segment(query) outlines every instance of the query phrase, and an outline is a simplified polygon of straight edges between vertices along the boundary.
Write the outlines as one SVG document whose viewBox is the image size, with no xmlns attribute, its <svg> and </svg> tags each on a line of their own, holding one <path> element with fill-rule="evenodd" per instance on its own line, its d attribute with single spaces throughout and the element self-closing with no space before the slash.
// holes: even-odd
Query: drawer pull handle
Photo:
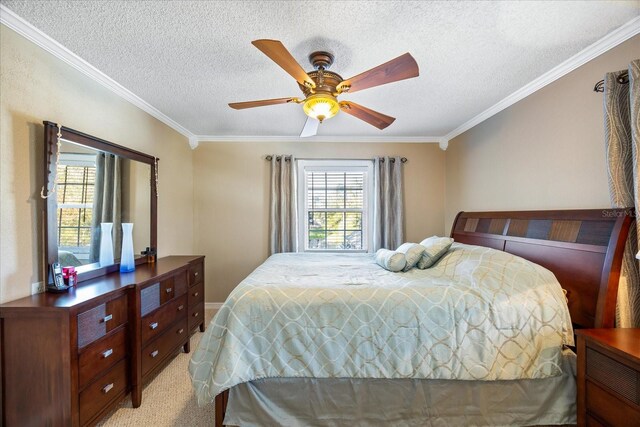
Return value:
<svg viewBox="0 0 640 427">
<path fill-rule="evenodd" d="M 199 272 L 195 272 L 194 276 L 196 276 L 196 278 L 199 274 Z"/>
<path fill-rule="evenodd" d="M 178 334 L 182 334 L 184 330 L 183 328 L 179 329 L 177 332 Z"/>
<path fill-rule="evenodd" d="M 107 358 L 113 354 L 113 349 L 108 349 L 102 353 L 102 358 Z"/>
<path fill-rule="evenodd" d="M 113 315 L 112 314 L 108 314 L 110 315 L 105 316 L 102 321 L 105 323 L 113 319 Z"/>
<path fill-rule="evenodd" d="M 183 310 L 184 306 L 185 305 L 181 305 L 176 309 L 179 311 Z"/>
<path fill-rule="evenodd" d="M 158 350 L 154 350 L 154 351 L 150 353 L 150 355 L 153 359 L 154 358 L 159 354 L 159 351 Z"/>
<path fill-rule="evenodd" d="M 166 293 L 171 293 L 172 292 L 172 288 L 167 288 L 166 291 Z"/>
<path fill-rule="evenodd" d="M 154 322 L 149 325 L 150 329 L 154 330 L 155 329 L 158 327 L 158 322 Z"/>
<path fill-rule="evenodd" d="M 102 392 L 105 394 L 107 393 L 113 388 L 114 384 L 112 383 L 110 383 L 102 388 Z"/>
<path fill-rule="evenodd" d="M 193 314 L 193 317 L 198 317 L 199 316 L 199 312 L 197 312 Z"/>
<path fill-rule="evenodd" d="M 195 297 L 197 297 L 199 294 L 199 292 L 196 292 L 192 295 Z"/>
</svg>

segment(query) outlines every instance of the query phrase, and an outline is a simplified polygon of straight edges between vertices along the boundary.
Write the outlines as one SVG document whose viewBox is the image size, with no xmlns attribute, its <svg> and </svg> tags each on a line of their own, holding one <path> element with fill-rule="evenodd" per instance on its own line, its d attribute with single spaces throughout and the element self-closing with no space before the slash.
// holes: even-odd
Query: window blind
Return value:
<svg viewBox="0 0 640 427">
<path fill-rule="evenodd" d="M 95 166 L 74 166 L 62 164 L 58 166 L 57 173 L 59 178 L 57 190 L 58 206 L 58 246 L 67 249 L 89 246 L 91 238 L 91 230 L 94 186 L 95 180 Z"/>
<path fill-rule="evenodd" d="M 315 171 L 306 173 L 308 226 L 308 249 L 343 250 L 363 250 L 363 244 L 364 188 L 364 173 L 352 171 L 338 172 L 330 172 Z"/>
</svg>

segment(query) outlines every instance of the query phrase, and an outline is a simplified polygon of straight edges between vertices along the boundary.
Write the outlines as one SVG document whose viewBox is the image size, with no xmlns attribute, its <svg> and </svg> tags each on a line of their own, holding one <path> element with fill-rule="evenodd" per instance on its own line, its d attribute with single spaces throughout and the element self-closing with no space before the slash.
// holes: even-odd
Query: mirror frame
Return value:
<svg viewBox="0 0 640 427">
<path fill-rule="evenodd" d="M 50 264 L 58 261 L 57 228 L 57 198 L 56 193 L 51 193 L 50 183 L 55 182 L 56 168 L 56 160 L 58 153 L 58 123 L 44 121 L 44 191 L 52 196 L 45 198 L 44 209 L 44 222 L 43 230 L 45 242 L 44 253 L 44 276 L 47 284 L 52 283 L 52 276 L 50 272 Z M 80 145 L 113 154 L 150 165 L 151 169 L 150 178 L 150 248 L 157 250 L 157 165 L 159 158 L 144 153 L 62 126 L 60 129 L 61 139 Z M 78 274 L 78 282 L 105 275 L 115 271 L 119 270 L 119 261 L 109 266 L 95 268 Z M 146 263 L 148 257 L 137 257 L 136 265 Z"/>
</svg>

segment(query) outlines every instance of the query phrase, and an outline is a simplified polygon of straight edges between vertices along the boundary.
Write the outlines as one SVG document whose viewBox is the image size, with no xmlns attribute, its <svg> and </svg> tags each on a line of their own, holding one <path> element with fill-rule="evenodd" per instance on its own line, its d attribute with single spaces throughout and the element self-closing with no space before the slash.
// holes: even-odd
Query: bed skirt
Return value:
<svg viewBox="0 0 640 427">
<path fill-rule="evenodd" d="M 458 426 L 467 425 L 492 426 L 560 425 L 576 423 L 575 353 L 565 349 L 563 356 L 563 374 L 552 378 L 502 381 L 420 380 L 402 379 L 354 379 L 274 378 L 250 381 L 231 388 L 224 424 L 239 426 L 331 426 Z"/>
</svg>

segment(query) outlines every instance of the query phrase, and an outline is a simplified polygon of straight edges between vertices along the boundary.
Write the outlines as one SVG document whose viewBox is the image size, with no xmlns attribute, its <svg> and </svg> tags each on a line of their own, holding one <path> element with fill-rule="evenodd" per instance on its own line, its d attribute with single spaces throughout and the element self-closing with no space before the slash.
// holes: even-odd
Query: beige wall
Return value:
<svg viewBox="0 0 640 427">
<path fill-rule="evenodd" d="M 42 120 L 49 120 L 160 157 L 159 180 L 159 255 L 199 253 L 207 256 L 207 302 L 222 302 L 231 290 L 268 256 L 268 198 L 269 164 L 264 159 L 265 154 L 284 153 L 307 158 L 367 158 L 376 155 L 400 155 L 410 158 L 405 170 L 406 240 L 415 242 L 431 234 L 446 234 L 458 210 L 540 209 L 557 208 L 595 208 L 609 205 L 603 143 L 602 96 L 590 90 L 606 71 L 621 69 L 640 52 L 640 36 L 631 39 L 452 140 L 446 153 L 434 144 L 351 144 L 302 142 L 290 143 L 201 143 L 195 152 L 190 151 L 186 138 L 5 27 L 1 25 L 0 80 L 0 303 L 30 294 L 31 283 L 42 280 L 42 203 L 39 193 L 42 182 Z"/>
<path fill-rule="evenodd" d="M 608 192 L 605 160 L 602 94 L 593 92 L 594 83 L 602 79 L 605 72 L 625 69 L 631 60 L 640 56 L 640 36 L 636 36 L 462 134 L 451 141 L 446 156 L 446 218 L 445 227 L 449 229 L 458 211 L 584 208 L 597 208 L 610 206 Z"/>
<path fill-rule="evenodd" d="M 206 301 L 211 302 L 223 302 L 233 288 L 268 256 L 269 176 L 269 163 L 263 158 L 268 154 L 292 154 L 300 158 L 371 158 L 375 155 L 396 155 L 408 157 L 404 173 L 406 223 L 405 241 L 420 241 L 426 237 L 444 232 L 444 152 L 435 144 L 402 144 L 318 143 L 302 141 L 293 143 L 244 143 L 236 142 L 222 143 L 204 142 L 196 149 L 194 159 L 195 219 L 195 251 L 206 255 Z"/>
<path fill-rule="evenodd" d="M 159 255 L 193 253 L 193 191 L 192 154 L 186 138 L 4 26 L 0 28 L 0 164 L 0 303 L 31 294 L 31 283 L 41 281 L 43 269 L 42 252 L 43 242 L 41 213 L 43 205 L 39 195 L 43 177 L 42 168 L 43 120 L 49 120 L 161 158 L 159 176 Z"/>
</svg>

